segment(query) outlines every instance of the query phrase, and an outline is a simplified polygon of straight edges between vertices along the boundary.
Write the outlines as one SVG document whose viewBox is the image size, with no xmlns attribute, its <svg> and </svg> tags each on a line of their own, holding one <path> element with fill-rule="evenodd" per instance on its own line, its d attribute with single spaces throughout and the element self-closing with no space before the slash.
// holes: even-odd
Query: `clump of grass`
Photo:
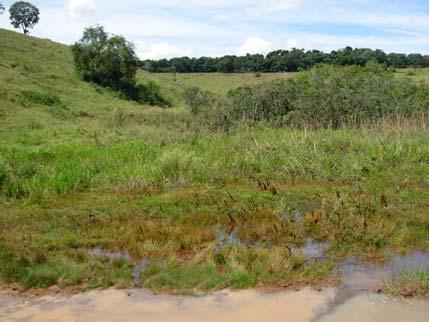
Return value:
<svg viewBox="0 0 429 322">
<path fill-rule="evenodd" d="M 383 290 L 387 292 L 392 294 L 397 295 L 408 297 L 415 296 L 429 296 L 429 270 L 423 268 L 418 267 L 414 268 L 405 270 L 400 273 L 392 280 L 385 283 Z"/>
<path fill-rule="evenodd" d="M 25 90 L 23 91 L 22 92 L 23 104 L 24 106 L 28 106 L 31 104 L 35 104 L 49 106 L 57 106 L 59 107 L 64 106 L 63 105 L 60 99 L 57 95 L 51 94 L 46 92 L 30 90 Z"/>
<path fill-rule="evenodd" d="M 125 261 L 117 261 L 113 262 L 93 259 L 89 261 L 84 257 L 76 253 L 72 254 L 68 252 L 70 256 L 63 254 L 48 252 L 39 248 L 24 249 L 19 246 L 12 246 L 0 240 L 0 261 L 2 264 L 0 268 L 0 277 L 2 281 L 14 284 L 23 289 L 44 289 L 56 285 L 62 288 L 72 287 L 89 288 L 109 287 L 115 285 L 119 287 L 132 287 L 132 279 L 131 264 Z"/>
<path fill-rule="evenodd" d="M 225 252 L 226 256 L 219 262 L 219 255 L 209 256 L 211 252 L 199 255 L 191 261 L 184 262 L 177 258 L 170 258 L 164 261 L 157 261 L 150 264 L 143 273 L 144 286 L 159 292 L 173 292 L 183 294 L 192 294 L 217 290 L 226 288 L 241 289 L 260 286 L 283 287 L 304 283 L 308 285 L 320 283 L 328 278 L 333 266 L 331 262 L 307 263 L 303 257 L 290 254 L 287 249 L 277 248 L 263 248 L 251 249 L 235 246 Z"/>
</svg>

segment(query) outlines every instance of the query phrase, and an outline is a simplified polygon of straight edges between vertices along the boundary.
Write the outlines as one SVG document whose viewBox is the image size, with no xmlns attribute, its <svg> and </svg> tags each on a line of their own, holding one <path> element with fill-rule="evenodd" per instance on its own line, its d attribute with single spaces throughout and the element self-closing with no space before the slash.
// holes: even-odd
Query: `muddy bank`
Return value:
<svg viewBox="0 0 429 322">
<path fill-rule="evenodd" d="M 90 321 L 94 322 L 125 321 L 149 321 L 178 322 L 207 321 L 235 322 L 240 321 L 250 322 L 254 321 L 311 322 L 315 321 L 326 322 L 363 322 L 378 321 L 401 322 L 429 322 L 429 302 L 417 299 L 407 301 L 371 293 L 362 293 L 351 298 L 340 305 L 332 306 L 333 301 L 337 295 L 338 289 L 327 289 L 320 292 L 309 289 L 304 289 L 298 292 L 289 292 L 273 294 L 267 294 L 254 291 L 231 292 L 227 291 L 219 292 L 203 297 L 179 297 L 160 295 L 153 295 L 145 291 L 138 290 L 128 291 L 111 290 L 91 292 L 70 297 L 60 296 L 50 296 L 29 300 L 0 296 L 0 321 Z"/>
</svg>

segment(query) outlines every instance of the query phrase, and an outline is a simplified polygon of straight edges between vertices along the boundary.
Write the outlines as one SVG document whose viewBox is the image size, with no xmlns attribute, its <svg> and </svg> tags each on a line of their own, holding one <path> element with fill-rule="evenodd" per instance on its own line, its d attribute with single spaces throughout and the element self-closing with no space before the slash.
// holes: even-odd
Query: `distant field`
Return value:
<svg viewBox="0 0 429 322">
<path fill-rule="evenodd" d="M 151 73 L 140 70 L 138 73 L 138 79 L 141 81 L 154 81 L 162 85 L 164 93 L 169 94 L 176 101 L 180 100 L 181 94 L 185 88 L 195 86 L 217 93 L 224 96 L 232 89 L 246 85 L 253 85 L 277 79 L 284 79 L 292 77 L 299 73 L 261 73 L 258 78 L 255 73 L 232 74 L 214 73 L 177 73 L 174 81 L 174 73 Z M 425 69 L 411 69 L 400 69 L 396 70 L 395 75 L 402 78 L 408 78 L 417 81 L 429 81 L 429 68 Z"/>
<path fill-rule="evenodd" d="M 400 69 L 396 70 L 396 76 L 399 77 L 407 77 L 414 80 L 419 81 L 423 81 L 428 82 L 429 80 L 429 68 L 408 68 L 404 69 Z"/>
<path fill-rule="evenodd" d="M 163 85 L 177 90 L 192 86 L 197 86 L 203 89 L 212 91 L 225 96 L 229 90 L 245 85 L 252 85 L 280 78 L 286 78 L 291 77 L 297 73 L 261 73 L 258 78 L 255 73 L 232 74 L 212 73 L 190 73 L 176 74 L 176 82 L 174 79 L 174 73 L 151 73 L 143 71 L 140 71 L 138 75 L 139 79 L 144 81 L 151 80 L 155 81 Z"/>
</svg>

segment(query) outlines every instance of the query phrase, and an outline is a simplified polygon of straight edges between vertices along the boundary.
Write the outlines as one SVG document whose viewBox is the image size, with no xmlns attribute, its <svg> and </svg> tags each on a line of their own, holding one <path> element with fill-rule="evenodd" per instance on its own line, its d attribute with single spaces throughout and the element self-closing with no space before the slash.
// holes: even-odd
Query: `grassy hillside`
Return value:
<svg viewBox="0 0 429 322">
<path fill-rule="evenodd" d="M 188 86 L 200 86 L 224 94 L 230 89 L 241 85 L 265 81 L 277 77 L 285 77 L 284 75 L 270 74 L 256 78 L 253 74 L 243 75 L 201 75 L 197 74 L 179 75 L 177 82 L 172 81 L 172 74 L 150 74 L 140 71 L 137 79 L 142 81 L 155 80 L 162 85 L 164 93 L 172 99 L 176 107 L 167 111 L 155 107 L 141 106 L 134 102 L 122 99 L 115 94 L 95 85 L 89 84 L 81 81 L 74 70 L 71 49 L 67 46 L 5 30 L 0 30 L 1 47 L 0 53 L 0 143 L 17 144 L 31 146 L 50 145 L 54 144 L 92 142 L 96 140 L 103 144 L 108 144 L 125 141 L 131 138 L 144 138 L 161 142 L 173 140 L 177 141 L 189 136 L 185 127 L 189 119 L 188 111 L 182 105 L 181 93 Z M 160 138 L 157 132 L 161 121 L 163 125 L 164 137 Z M 127 126 L 123 127 L 125 121 Z"/>
<path fill-rule="evenodd" d="M 157 128 L 157 122 L 166 117 L 172 120 L 183 118 L 183 111 L 179 109 L 172 110 L 168 112 L 122 99 L 115 94 L 95 85 L 82 82 L 74 70 L 70 47 L 4 30 L 0 30 L 0 38 L 2 42 L 0 49 L 0 143 L 36 146 L 69 143 L 98 142 L 105 144 L 124 141 L 130 138 L 146 137 L 156 139 L 153 133 Z M 165 132 L 176 131 L 176 127 L 164 128 Z M 120 126 L 127 119 L 127 129 Z M 181 135 L 177 134 L 176 138 L 180 139 Z M 139 126 L 145 124 L 144 128 Z"/>
<path fill-rule="evenodd" d="M 227 131 L 207 128 L 183 106 L 179 93 L 187 85 L 200 85 L 223 94 L 230 88 L 249 82 L 258 82 L 276 76 L 232 75 L 179 75 L 177 83 L 168 79 L 171 75 L 138 74 L 140 79 L 156 79 L 177 104 L 171 109 L 143 106 L 122 99 L 100 87 L 80 81 L 74 72 L 69 47 L 0 29 L 0 283 L 25 289 L 44 289 L 56 284 L 63 289 L 142 285 L 154 290 L 187 293 L 216 290 L 226 287 L 240 288 L 261 286 L 326 285 L 335 282 L 336 259 L 343 256 L 360 255 L 369 258 L 383 258 L 390 253 L 429 248 L 429 130 L 424 120 L 400 120 L 371 127 L 333 130 L 304 130 L 269 127 L 263 124 L 250 128 L 238 124 Z M 300 248 L 309 241 L 328 243 L 327 261 L 314 261 L 303 256 Z"/>
</svg>

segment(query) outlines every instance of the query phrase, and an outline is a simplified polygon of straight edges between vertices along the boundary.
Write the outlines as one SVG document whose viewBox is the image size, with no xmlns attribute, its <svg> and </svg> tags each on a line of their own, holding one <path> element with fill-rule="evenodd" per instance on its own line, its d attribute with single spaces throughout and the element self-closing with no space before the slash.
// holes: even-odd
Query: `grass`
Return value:
<svg viewBox="0 0 429 322">
<path fill-rule="evenodd" d="M 411 79 L 415 81 L 419 81 L 428 82 L 429 80 L 429 69 L 427 68 L 407 68 L 403 69 L 400 69 L 396 71 L 396 76 L 398 77 Z"/>
<path fill-rule="evenodd" d="M 394 295 L 398 295 L 407 297 L 416 296 L 429 296 L 429 270 L 417 267 L 415 268 L 409 269 L 401 272 L 397 277 L 390 281 L 386 282 L 383 288 L 384 291 Z"/>
<path fill-rule="evenodd" d="M 232 73 L 194 73 L 176 74 L 176 80 L 173 73 L 151 73 L 144 71 L 139 71 L 138 75 L 138 79 L 146 81 L 148 80 L 152 80 L 162 84 L 167 88 L 177 95 L 179 94 L 188 87 L 197 86 L 205 90 L 212 91 L 225 97 L 229 90 L 234 89 L 241 86 L 258 84 L 275 79 L 293 77 L 294 73 L 262 73 L 258 74 L 252 73 L 242 73 L 238 74 Z"/>
<path fill-rule="evenodd" d="M 261 78 L 253 75 L 189 74 L 179 75 L 176 82 L 171 79 L 172 75 L 139 73 L 139 80 L 155 79 L 176 104 L 170 109 L 143 106 L 127 101 L 104 89 L 81 81 L 75 73 L 69 47 L 0 29 L 2 44 L 0 55 L 0 282 L 24 289 L 44 289 L 56 284 L 63 289 L 85 289 L 110 286 L 129 287 L 133 285 L 134 263 L 142 260 L 146 263 L 140 272 L 144 286 L 159 292 L 190 293 L 205 292 L 224 288 L 279 287 L 298 285 L 330 285 L 335 283 L 335 261 L 338 257 L 361 254 L 369 258 L 382 258 L 387 251 L 399 252 L 429 248 L 429 130 L 424 121 L 388 123 L 354 129 L 324 130 L 300 130 L 283 128 L 234 126 L 228 133 L 207 128 L 192 116 L 180 97 L 182 90 L 189 85 L 197 85 L 224 95 L 228 90 L 237 86 L 290 75 L 262 74 Z M 306 259 L 298 250 L 309 239 L 330 244 L 327 260 L 319 262 Z M 110 259 L 105 256 L 92 257 L 89 251 L 96 248 L 125 251 L 131 258 Z"/>
</svg>

